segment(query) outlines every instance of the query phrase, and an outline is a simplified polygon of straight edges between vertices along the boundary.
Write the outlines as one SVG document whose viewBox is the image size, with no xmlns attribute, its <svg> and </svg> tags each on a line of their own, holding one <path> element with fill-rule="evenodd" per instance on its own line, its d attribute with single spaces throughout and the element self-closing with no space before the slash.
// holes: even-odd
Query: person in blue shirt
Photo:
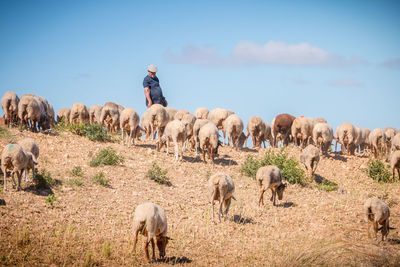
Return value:
<svg viewBox="0 0 400 267">
<path fill-rule="evenodd" d="M 160 104 L 166 107 L 168 103 L 163 95 L 162 90 L 159 84 L 159 80 L 157 76 L 156 77 L 156 72 L 158 71 L 157 67 L 152 64 L 148 66 L 148 75 L 145 77 L 143 82 L 144 92 L 146 99 L 146 105 L 149 109 L 153 104 Z"/>
</svg>

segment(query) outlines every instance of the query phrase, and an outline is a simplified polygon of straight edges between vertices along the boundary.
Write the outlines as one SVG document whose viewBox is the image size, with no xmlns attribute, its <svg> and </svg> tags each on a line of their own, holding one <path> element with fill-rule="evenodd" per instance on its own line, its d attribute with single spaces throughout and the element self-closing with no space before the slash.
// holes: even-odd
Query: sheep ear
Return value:
<svg viewBox="0 0 400 267">
<path fill-rule="evenodd" d="M 29 152 L 30 155 L 34 164 L 37 165 L 38 163 L 37 159 L 36 158 L 33 154 Z"/>
</svg>

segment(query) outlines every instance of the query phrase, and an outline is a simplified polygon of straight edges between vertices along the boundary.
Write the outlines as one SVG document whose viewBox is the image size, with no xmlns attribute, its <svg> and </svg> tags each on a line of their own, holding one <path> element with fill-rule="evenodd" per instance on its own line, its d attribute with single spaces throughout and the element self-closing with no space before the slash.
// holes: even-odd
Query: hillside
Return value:
<svg viewBox="0 0 400 267">
<path fill-rule="evenodd" d="M 11 179 L 7 180 L 7 191 L 0 194 L 6 205 L 0 206 L 0 265 L 22 265 L 37 266 L 52 265 L 121 266 L 146 264 L 143 249 L 144 237 L 140 236 L 136 253 L 137 257 L 133 261 L 132 246 L 133 237 L 132 228 L 133 211 L 138 204 L 147 201 L 155 202 L 165 209 L 168 219 L 168 232 L 172 239 L 166 249 L 167 260 L 156 265 L 184 264 L 194 266 L 308 266 L 313 265 L 336 266 L 350 265 L 375 266 L 398 266 L 400 259 L 400 183 L 380 184 L 368 177 L 363 171 L 368 161 L 368 157 L 342 156 L 331 153 L 329 157 L 323 157 L 316 172 L 318 176 L 338 184 L 339 190 L 330 192 L 317 189 L 314 181 L 307 186 L 289 185 L 279 206 L 274 208 L 269 200 L 270 190 L 266 193 L 264 207 L 258 207 L 258 186 L 252 178 L 242 175 L 239 171 L 241 165 L 249 154 L 260 159 L 267 149 L 248 149 L 237 152 L 230 147 L 222 147 L 214 168 L 196 159 L 193 151 L 186 152 L 183 162 L 173 163 L 173 155 L 155 151 L 153 141 L 141 141 L 130 149 L 118 143 L 103 143 L 90 141 L 86 138 L 66 132 L 51 134 L 34 133 L 12 129 L 11 135 L 0 137 L 1 147 L 26 137 L 34 138 L 40 147 L 38 170 L 46 169 L 60 184 L 49 190 L 34 190 L 31 182 L 22 184 L 24 190 L 19 192 L 11 188 Z M 232 176 L 236 187 L 235 196 L 237 200 L 232 202 L 228 220 L 218 224 L 211 222 L 211 206 L 208 200 L 207 178 L 218 171 L 222 171 Z M 395 228 L 389 232 L 389 239 L 383 242 L 375 241 L 368 237 L 364 220 L 363 203 L 370 196 L 381 197 L 391 208 L 390 225 Z M 116 166 L 89 167 L 89 163 L 92 155 L 110 146 L 126 159 L 124 163 Z M 157 184 L 146 176 L 154 161 L 163 169 L 167 169 L 172 186 Z M 101 171 L 109 181 L 109 186 L 102 186 L 94 183 L 92 177 Z M 70 173 L 75 166 L 82 167 L 83 177 L 75 177 Z M 286 152 L 298 159 L 300 150 L 289 147 Z M 53 207 L 49 200 L 49 193 L 54 193 Z M 78 180 L 84 184 L 73 183 Z"/>
</svg>

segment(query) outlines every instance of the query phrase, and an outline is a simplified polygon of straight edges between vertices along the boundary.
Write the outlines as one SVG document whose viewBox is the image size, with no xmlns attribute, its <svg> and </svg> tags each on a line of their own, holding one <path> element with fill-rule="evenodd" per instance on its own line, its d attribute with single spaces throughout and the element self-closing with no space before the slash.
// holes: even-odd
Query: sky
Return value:
<svg viewBox="0 0 400 267">
<path fill-rule="evenodd" d="M 400 90 L 400 1 L 234 1 L 123 1 L 99 0 L 93 1 L 1 0 L 0 8 L 0 92 L 13 91 L 20 95 L 30 93 L 47 98 L 56 110 L 80 102 L 88 106 L 113 101 L 134 109 L 141 115 L 146 110 L 144 92 L 142 84 L 149 64 L 157 65 L 161 87 L 170 106 L 194 113 L 196 108 L 204 106 L 210 110 L 219 107 L 232 110 L 241 117 L 245 125 L 250 117 L 257 115 L 269 123 L 277 114 L 288 113 L 294 116 L 324 117 L 333 128 L 346 121 L 358 126 L 372 129 L 390 126 L 400 128 L 399 104 Z"/>
</svg>

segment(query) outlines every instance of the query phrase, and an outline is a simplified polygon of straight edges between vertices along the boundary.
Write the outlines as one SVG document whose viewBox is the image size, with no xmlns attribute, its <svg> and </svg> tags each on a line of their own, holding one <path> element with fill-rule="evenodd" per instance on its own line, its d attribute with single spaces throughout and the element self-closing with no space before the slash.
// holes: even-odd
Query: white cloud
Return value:
<svg viewBox="0 0 400 267">
<path fill-rule="evenodd" d="M 345 79 L 341 79 L 330 81 L 329 80 L 328 85 L 335 87 L 362 87 L 363 85 L 362 83 L 358 81 L 351 78 L 343 78 Z"/>
<path fill-rule="evenodd" d="M 382 63 L 381 65 L 387 68 L 394 69 L 400 69 L 400 58 L 396 58 L 394 59 L 388 60 Z"/>
<path fill-rule="evenodd" d="M 227 56 L 223 57 L 219 55 L 215 47 L 189 45 L 185 46 L 182 52 L 177 54 L 170 50 L 167 51 L 165 55 L 168 60 L 175 63 L 179 63 L 201 65 L 228 65 L 230 66 L 245 65 L 268 64 L 294 66 L 342 66 L 358 64 L 366 64 L 365 60 L 354 56 L 349 59 L 333 54 L 319 47 L 313 46 L 308 43 L 289 44 L 279 41 L 270 41 L 262 45 L 248 41 L 240 41 L 233 49 L 231 53 Z"/>
</svg>

